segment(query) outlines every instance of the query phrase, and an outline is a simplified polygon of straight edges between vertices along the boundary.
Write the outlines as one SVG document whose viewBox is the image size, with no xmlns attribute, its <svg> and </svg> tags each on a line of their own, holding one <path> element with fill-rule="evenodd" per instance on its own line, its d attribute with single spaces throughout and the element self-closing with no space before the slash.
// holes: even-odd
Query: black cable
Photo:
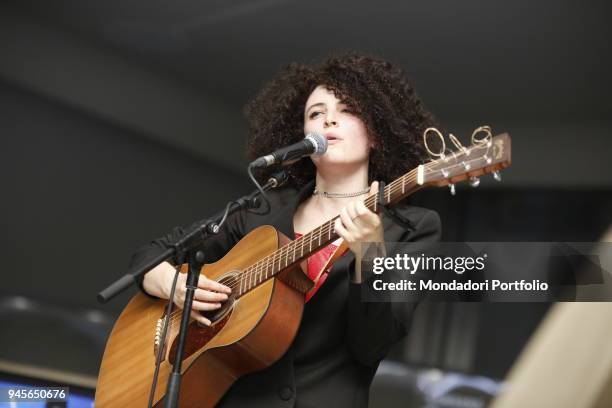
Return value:
<svg viewBox="0 0 612 408">
<path fill-rule="evenodd" d="M 165 348 L 165 342 L 168 328 L 169 328 L 170 317 L 172 309 L 173 299 L 178 278 L 180 270 L 180 264 L 175 266 L 175 274 L 168 303 L 166 309 L 166 313 L 163 332 L 161 336 L 157 354 L 156 356 L 155 369 L 149 397 L 148 407 L 152 408 L 152 405 L 156 387 L 158 376 L 162 358 L 163 352 Z"/>
<path fill-rule="evenodd" d="M 256 179 L 253 174 L 253 169 L 255 168 L 251 163 L 248 167 L 247 171 L 250 178 L 255 185 L 258 190 L 263 198 L 265 203 L 267 207 L 264 211 L 260 212 L 250 211 L 253 213 L 260 215 L 265 215 L 269 213 L 271 209 L 271 205 L 267 195 L 263 188 L 262 187 Z"/>
<path fill-rule="evenodd" d="M 223 225 L 227 218 L 232 205 L 237 204 L 239 204 L 235 201 L 230 201 L 226 206 L 223 217 L 217 225 L 219 228 Z"/>
</svg>

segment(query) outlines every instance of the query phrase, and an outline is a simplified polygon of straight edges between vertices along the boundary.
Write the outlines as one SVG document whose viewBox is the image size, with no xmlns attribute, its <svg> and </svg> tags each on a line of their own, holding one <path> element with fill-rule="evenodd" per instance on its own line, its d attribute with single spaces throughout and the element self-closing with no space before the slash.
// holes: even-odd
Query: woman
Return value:
<svg viewBox="0 0 612 408">
<path fill-rule="evenodd" d="M 386 217 L 375 214 L 364 206 L 363 199 L 378 188 L 377 180 L 391 181 L 421 163 L 423 150 L 421 136 L 426 128 L 435 125 L 433 118 L 424 108 L 400 69 L 384 60 L 361 55 L 349 54 L 331 58 L 316 67 L 293 64 L 287 67 L 247 106 L 246 113 L 250 123 L 249 156 L 255 158 L 302 139 L 306 133 L 315 132 L 326 135 L 329 145 L 324 155 L 299 162 L 288 169 L 289 179 L 286 187 L 270 193 L 271 211 L 265 216 L 244 211 L 232 214 L 218 235 L 206 242 L 205 249 L 208 263 L 221 258 L 240 238 L 259 225 L 272 225 L 289 237 L 295 237 L 340 214 L 334 228 L 351 250 L 339 258 L 308 295 L 301 325 L 295 340 L 282 358 L 265 370 L 239 378 L 218 405 L 228 407 L 262 406 L 337 407 L 367 407 L 369 387 L 377 367 L 392 345 L 406 334 L 412 316 L 400 315 L 387 303 L 361 302 L 361 242 L 436 241 L 440 234 L 439 218 L 435 212 L 400 204 L 396 209 L 414 228 L 407 228 Z M 230 292 L 229 288 L 201 276 L 191 316 L 203 324 L 211 323 L 197 311 L 217 310 Z M 168 299 L 174 272 L 172 265 L 165 263 L 146 274 L 141 287 L 152 296 Z M 173 233 L 154 242 L 136 253 L 133 265 L 152 257 L 183 232 L 176 228 Z M 338 240 L 309 259 L 307 274 L 313 278 L 339 244 Z M 180 278 L 174 300 L 179 307 L 184 303 L 184 276 Z"/>
</svg>

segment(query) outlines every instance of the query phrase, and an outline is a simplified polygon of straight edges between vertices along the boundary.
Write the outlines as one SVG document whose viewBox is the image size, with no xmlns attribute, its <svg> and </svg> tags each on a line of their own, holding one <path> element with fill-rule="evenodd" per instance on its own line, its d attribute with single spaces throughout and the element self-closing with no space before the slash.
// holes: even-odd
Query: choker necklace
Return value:
<svg viewBox="0 0 612 408">
<path fill-rule="evenodd" d="M 351 193 L 337 193 L 322 191 L 318 191 L 318 190 L 315 186 L 315 188 L 312 194 L 315 195 L 321 195 L 326 198 L 343 198 L 354 197 L 362 195 L 369 193 L 370 189 L 370 187 L 368 187 L 363 190 L 357 192 Z"/>
</svg>

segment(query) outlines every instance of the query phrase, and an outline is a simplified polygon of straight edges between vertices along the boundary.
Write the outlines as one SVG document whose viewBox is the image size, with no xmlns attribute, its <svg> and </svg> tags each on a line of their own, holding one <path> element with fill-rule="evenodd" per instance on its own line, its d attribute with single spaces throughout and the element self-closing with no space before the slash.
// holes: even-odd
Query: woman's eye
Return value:
<svg viewBox="0 0 612 408">
<path fill-rule="evenodd" d="M 317 115 L 323 113 L 319 111 L 314 111 L 316 112 L 312 112 L 309 116 L 310 119 L 312 119 L 316 117 Z"/>
</svg>

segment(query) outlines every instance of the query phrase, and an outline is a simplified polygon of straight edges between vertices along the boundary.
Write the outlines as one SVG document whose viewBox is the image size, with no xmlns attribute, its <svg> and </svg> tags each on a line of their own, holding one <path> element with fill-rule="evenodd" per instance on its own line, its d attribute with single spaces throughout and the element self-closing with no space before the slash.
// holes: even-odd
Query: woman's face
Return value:
<svg viewBox="0 0 612 408">
<path fill-rule="evenodd" d="M 306 102 L 304 116 L 304 133 L 307 134 L 312 132 L 319 133 L 328 139 L 328 148 L 325 154 L 321 156 L 313 156 L 312 160 L 319 169 L 321 165 L 328 166 L 339 166 L 349 164 L 353 165 L 367 163 L 371 146 L 371 142 L 364 124 L 361 119 L 350 112 L 347 106 L 338 99 L 333 93 L 323 86 L 318 86 L 311 94 Z"/>
</svg>

